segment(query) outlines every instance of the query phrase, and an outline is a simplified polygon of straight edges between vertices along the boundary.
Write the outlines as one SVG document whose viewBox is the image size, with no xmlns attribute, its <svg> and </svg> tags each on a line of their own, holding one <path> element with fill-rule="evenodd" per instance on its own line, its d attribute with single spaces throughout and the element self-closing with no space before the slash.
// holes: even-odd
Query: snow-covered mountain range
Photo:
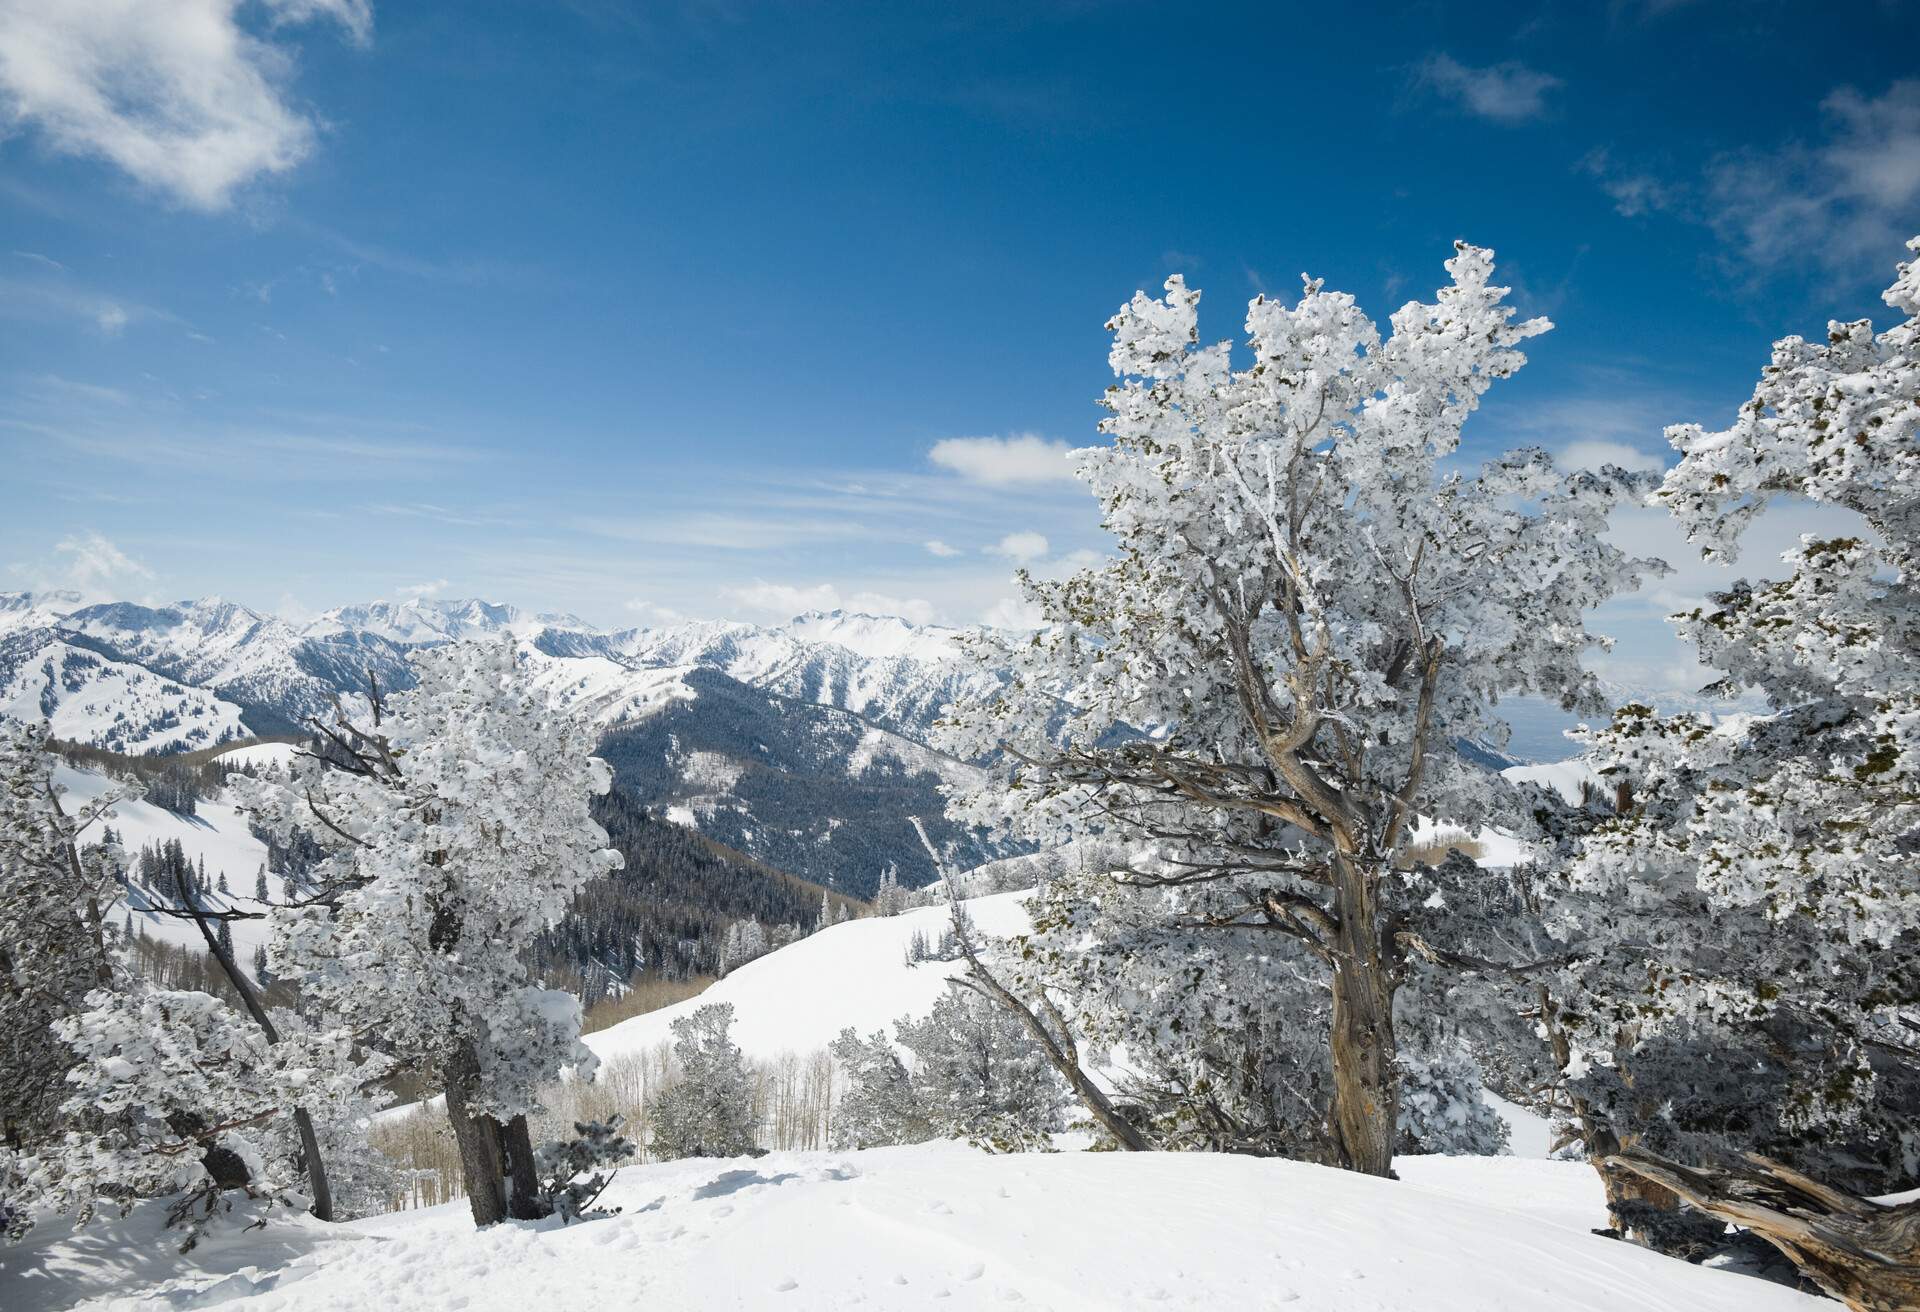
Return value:
<svg viewBox="0 0 1920 1312">
<path fill-rule="evenodd" d="M 971 769 L 926 745 L 931 723 L 967 680 L 952 663 L 960 633 L 888 617 L 812 612 L 781 626 L 699 621 L 656 628 L 601 631 L 570 615 L 536 614 L 478 600 L 383 602 L 340 607 L 298 624 L 215 597 L 159 607 L 122 602 L 89 605 L 68 593 L 0 594 L 0 716 L 49 720 L 58 736 L 131 754 L 191 750 L 251 736 L 293 734 L 337 697 L 358 698 L 371 678 L 389 690 L 410 684 L 409 650 L 452 640 L 508 636 L 520 645 L 554 699 L 578 707 L 604 728 L 622 786 L 649 806 L 775 867 L 860 895 L 870 893 L 889 863 L 907 884 L 926 883 L 936 874 L 907 817 L 922 816 L 967 865 L 1001 854 L 978 838 L 944 827 L 938 785 Z"/>
</svg>

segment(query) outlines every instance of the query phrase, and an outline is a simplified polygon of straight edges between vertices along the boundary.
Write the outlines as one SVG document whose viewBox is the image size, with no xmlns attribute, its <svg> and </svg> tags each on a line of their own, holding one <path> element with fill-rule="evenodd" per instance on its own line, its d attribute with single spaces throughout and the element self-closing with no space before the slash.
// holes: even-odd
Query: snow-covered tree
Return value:
<svg viewBox="0 0 1920 1312">
<path fill-rule="evenodd" d="M 1411 957 L 1438 962 L 1460 946 L 1446 890 L 1402 861 L 1416 817 L 1440 813 L 1467 825 L 1502 816 L 1506 794 L 1454 751 L 1458 740 L 1504 741 L 1497 700 L 1527 694 L 1598 711 L 1599 687 L 1579 659 L 1596 641 L 1583 618 L 1591 607 L 1637 582 L 1642 567 L 1601 539 L 1609 510 L 1644 495 L 1645 481 L 1616 469 L 1560 475 L 1541 451 L 1515 451 L 1468 472 L 1454 463 L 1462 425 L 1486 389 L 1525 363 L 1516 344 L 1550 327 L 1543 319 L 1514 323 L 1486 250 L 1459 244 L 1436 302 L 1402 306 L 1385 338 L 1351 300 L 1310 280 L 1296 306 L 1256 298 L 1246 312 L 1252 362 L 1235 370 L 1230 342 L 1199 346 L 1196 293 L 1173 277 L 1161 301 L 1138 295 L 1114 317 L 1106 445 L 1081 453 L 1080 463 L 1119 553 L 1058 583 L 1020 577 L 1043 627 L 1029 635 L 986 635 L 973 648 L 979 663 L 1008 674 L 998 693 L 962 703 L 944 725 L 944 747 L 994 764 L 985 781 L 951 798 L 956 818 L 1000 824 L 1049 843 L 1106 834 L 1137 843 L 1142 867 L 1117 877 L 1159 889 L 1164 928 L 1223 939 L 1220 955 L 1248 961 L 1280 944 L 1328 985 L 1333 1144 L 1337 1161 L 1371 1174 L 1388 1172 L 1397 1132 L 1394 996 Z M 1258 980 L 1218 975 L 1209 989 L 1258 988 Z"/>
<path fill-rule="evenodd" d="M 907 891 L 899 884 L 896 869 L 890 862 L 883 872 L 872 903 L 876 914 L 882 916 L 896 916 L 907 908 Z"/>
<path fill-rule="evenodd" d="M 182 1249 L 192 1248 L 203 1225 L 231 1205 L 228 1189 L 284 1202 L 300 1188 L 306 1146 L 290 1112 L 296 1106 L 323 1108 L 322 1120 L 339 1135 L 340 1121 L 362 1121 L 373 1108 L 360 1092 L 387 1068 L 384 1059 L 355 1060 L 349 1032 L 314 1030 L 282 1012 L 286 1035 L 271 1040 L 259 1025 L 208 993 L 157 989 L 133 979 L 89 995 L 87 1010 L 59 1020 L 54 1027 L 78 1058 L 67 1078 L 65 1110 L 80 1129 L 43 1145 L 26 1160 L 25 1173 L 35 1202 L 86 1221 L 103 1203 L 124 1213 L 137 1199 L 178 1192 L 169 1220 L 187 1227 Z"/>
<path fill-rule="evenodd" d="M 884 1030 L 862 1038 L 850 1027 L 843 1030 L 829 1049 L 843 1088 L 831 1121 L 830 1140 L 835 1150 L 852 1150 L 921 1142 L 934 1137 L 936 1131 L 920 1107 L 912 1077 Z"/>
<path fill-rule="evenodd" d="M 927 1017 L 896 1021 L 896 1038 L 913 1057 L 912 1086 L 917 1104 L 936 1137 L 964 1138 L 983 1146 L 1009 1151 L 1046 1146 L 1049 1133 L 1062 1128 L 1062 1108 L 1067 1099 L 1067 1088 L 1018 1021 L 990 999 L 963 987 L 943 993 Z"/>
<path fill-rule="evenodd" d="M 1698 1160 L 1716 1148 L 1757 1149 L 1826 1180 L 1873 1194 L 1909 1186 L 1920 1177 L 1920 868 L 1920 411 L 1920 259 L 1904 264 L 1885 300 L 1905 318 L 1877 335 L 1868 321 L 1830 324 L 1824 341 L 1781 339 L 1750 400 L 1724 432 L 1683 424 L 1667 431 L 1681 458 L 1657 494 L 1709 558 L 1726 558 L 1771 502 L 1784 496 L 1842 508 L 1858 518 L 1860 531 L 1833 539 L 1803 538 L 1780 581 L 1739 582 L 1676 622 L 1731 685 L 1764 692 L 1773 713 L 1715 724 L 1629 705 L 1588 741 L 1602 775 L 1623 785 L 1621 813 L 1587 834 L 1572 872 L 1576 889 L 1638 911 L 1640 944 L 1610 940 L 1581 973 L 1587 997 L 1568 1021 L 1568 1064 L 1625 1150 L 1617 1159 L 1693 1202 L 1712 1201 L 1705 1177 L 1646 1157 L 1668 1152 Z M 1788 1204 L 1774 1216 L 1740 1222 L 1774 1239 L 1831 1291 L 1861 1274 L 1806 1237 L 1822 1224 Z M 1650 1100 L 1672 1085 L 1692 1090 L 1679 1110 Z M 1688 934 L 1682 907 L 1712 931 Z M 1903 1252 L 1918 1256 L 1909 1219 Z M 1897 1287 L 1920 1297 L 1920 1281 Z"/>
<path fill-rule="evenodd" d="M 637 1148 L 622 1132 L 623 1118 L 616 1113 L 605 1122 L 576 1122 L 571 1139 L 546 1141 L 537 1149 L 536 1157 L 549 1212 L 568 1224 L 585 1216 L 601 1214 L 592 1206 L 614 1177 L 620 1165 L 636 1156 Z"/>
<path fill-rule="evenodd" d="M 0 724 L 0 1148 L 18 1150 L 62 1129 L 65 1073 L 75 1065 L 74 1054 L 53 1030 L 56 1021 L 85 1009 L 88 992 L 113 983 L 113 964 L 105 918 L 109 910 L 119 849 L 107 844 L 82 850 L 79 837 L 122 795 L 112 794 L 76 811 L 61 802 L 45 727 Z"/>
<path fill-rule="evenodd" d="M 270 957 L 273 970 L 411 1072 L 443 1086 L 477 1224 L 539 1211 L 538 1186 L 526 1114 L 536 1107 L 536 1088 L 568 1066 L 590 1073 L 596 1063 L 579 1039 L 580 1008 L 571 995 L 537 986 L 522 949 L 563 914 L 583 885 L 621 864 L 587 805 L 610 787 L 611 771 L 592 753 L 592 726 L 547 704 L 511 644 L 458 643 L 411 653 L 417 686 L 375 706 L 371 722 L 355 724 L 345 712 L 319 729 L 320 747 L 299 760 L 291 781 L 232 779 L 240 804 L 285 844 L 296 829 L 314 836 L 325 854 L 306 876 L 318 892 L 307 905 L 277 914 Z"/>
<path fill-rule="evenodd" d="M 721 968 L 722 974 L 763 955 L 770 949 L 766 928 L 753 916 L 746 919 L 732 922 L 729 926 L 723 942 Z"/>
<path fill-rule="evenodd" d="M 649 1147 L 655 1156 L 669 1159 L 689 1157 L 728 1157 L 752 1152 L 756 1145 L 752 1079 L 740 1050 L 729 1035 L 735 1012 L 731 1003 L 707 1004 L 670 1023 L 678 1079 L 647 1107 L 651 1133 Z"/>
</svg>

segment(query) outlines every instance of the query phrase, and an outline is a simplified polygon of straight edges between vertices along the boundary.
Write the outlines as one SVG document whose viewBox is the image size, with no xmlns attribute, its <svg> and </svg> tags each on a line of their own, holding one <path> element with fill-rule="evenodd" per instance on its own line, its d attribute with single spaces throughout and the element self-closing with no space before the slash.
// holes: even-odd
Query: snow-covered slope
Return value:
<svg viewBox="0 0 1920 1312">
<path fill-rule="evenodd" d="M 241 708 L 208 690 L 175 681 L 138 664 L 118 660 L 69 642 L 58 629 L 28 626 L 0 634 L 0 718 L 48 722 L 55 736 L 132 754 L 203 748 L 246 735 Z"/>
<path fill-rule="evenodd" d="M 257 874 L 269 859 L 265 845 L 251 834 L 246 819 L 228 804 L 201 801 L 193 817 L 184 817 L 133 797 L 119 802 L 81 838 L 84 846 L 100 842 L 104 828 L 111 828 L 131 859 L 144 847 L 178 841 L 189 859 L 205 866 L 209 884 L 216 887 L 223 874 L 231 891 L 231 905 L 249 910 Z M 119 924 L 130 912 L 136 930 L 149 938 L 199 948 L 205 944 L 192 922 L 147 912 L 138 894 L 114 907 L 109 918 Z M 128 789 L 103 775 L 62 764 L 56 768 L 55 782 L 73 807 L 85 806 L 112 792 L 124 792 Z M 240 920 L 229 923 L 237 954 L 243 966 L 250 960 L 254 947 L 266 940 L 265 921 Z M 278 876 L 268 876 L 269 897 L 278 901 L 285 893 Z M 269 747 L 241 751 L 272 752 Z"/>
<path fill-rule="evenodd" d="M 1040 1312 L 1279 1309 L 1353 1312 L 1819 1312 L 1837 1305 L 1742 1275 L 1698 1267 L 1588 1232 L 1603 1211 L 1596 1175 L 1584 1165 L 1505 1158 L 1402 1158 L 1399 1182 L 1282 1160 L 1195 1153 L 986 1155 L 952 1143 L 848 1153 L 780 1153 L 758 1158 L 660 1163 L 623 1169 L 600 1202 L 621 1212 L 573 1224 L 508 1222 L 476 1232 L 463 1202 L 335 1227 L 286 1219 L 254 1231 L 230 1230 L 185 1256 L 173 1256 L 158 1231 L 154 1205 L 74 1235 L 63 1222 L 45 1225 L 0 1260 L 0 1303 L 11 1312 L 45 1312 L 69 1306 L 105 1309 L 216 1307 L 234 1312 L 517 1311 L 559 1303 L 590 1309 L 648 1308 L 674 1312 L 1028 1308 Z"/>
<path fill-rule="evenodd" d="M 586 1043 L 604 1059 L 647 1050 L 670 1039 L 670 1022 L 708 1003 L 731 1002 L 736 1008 L 733 1038 L 749 1056 L 766 1060 L 787 1052 L 808 1053 L 828 1045 L 849 1024 L 863 1034 L 890 1026 L 901 1014 L 926 1015 L 943 992 L 958 965 L 934 962 L 907 965 L 905 957 L 916 932 L 936 940 L 950 915 L 945 907 L 928 907 L 889 917 L 870 917 L 835 925 L 735 969 L 699 996 L 587 1036 Z M 966 905 L 983 934 L 1002 936 L 1026 931 L 1025 893 L 1011 893 L 970 900 Z"/>
</svg>

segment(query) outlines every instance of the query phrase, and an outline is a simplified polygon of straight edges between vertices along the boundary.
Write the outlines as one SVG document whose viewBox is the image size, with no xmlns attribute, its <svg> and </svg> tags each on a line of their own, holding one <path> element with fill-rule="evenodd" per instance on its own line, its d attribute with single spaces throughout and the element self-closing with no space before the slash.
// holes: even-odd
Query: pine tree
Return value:
<svg viewBox="0 0 1920 1312">
<path fill-rule="evenodd" d="M 885 1032 L 877 1031 L 863 1039 L 850 1027 L 843 1030 L 830 1047 L 830 1054 L 845 1089 L 834 1110 L 830 1134 L 832 1148 L 844 1151 L 922 1142 L 935 1137 L 935 1129 L 921 1108 L 911 1076 Z"/>
<path fill-rule="evenodd" d="M 83 831 L 124 795 L 113 793 L 79 810 L 68 808 L 54 782 L 55 759 L 44 726 L 0 725 L 0 1122 L 0 1149 L 19 1149 L 61 1132 L 66 1122 L 60 1108 L 66 1096 L 64 1076 L 75 1064 L 73 1054 L 54 1032 L 55 1023 L 84 1009 L 88 992 L 114 983 L 114 969 L 104 924 L 120 852 L 112 846 L 79 847 Z"/>
<path fill-rule="evenodd" d="M 649 1106 L 650 1150 L 660 1158 L 727 1157 L 753 1152 L 756 1145 L 752 1082 L 741 1052 L 729 1035 L 735 1012 L 731 1003 L 704 1004 L 691 1015 L 670 1022 L 679 1077 Z"/>
</svg>

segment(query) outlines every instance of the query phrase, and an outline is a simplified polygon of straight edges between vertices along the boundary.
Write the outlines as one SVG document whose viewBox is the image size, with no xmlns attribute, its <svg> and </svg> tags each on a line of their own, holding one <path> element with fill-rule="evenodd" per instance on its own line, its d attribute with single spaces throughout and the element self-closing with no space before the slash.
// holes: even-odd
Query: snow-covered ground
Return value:
<svg viewBox="0 0 1920 1312">
<path fill-rule="evenodd" d="M 1470 1312 L 1810 1312 L 1834 1306 L 1746 1276 L 1697 1267 L 1590 1234 L 1602 1201 L 1593 1171 L 1582 1165 L 1507 1158 L 1403 1159 L 1398 1183 L 1292 1162 L 1203 1154 L 1063 1154 L 994 1156 L 947 1143 L 852 1153 L 804 1153 L 655 1164 L 624 1169 L 602 1201 L 624 1211 L 571 1225 L 509 1223 L 476 1233 L 463 1202 L 332 1228 L 297 1220 L 220 1238 L 181 1258 L 156 1240 L 150 1206 L 129 1220 L 70 1235 L 64 1226 L 43 1226 L 24 1248 L 0 1254 L 0 1305 L 12 1312 L 45 1312 L 73 1305 L 105 1309 L 212 1308 L 282 1312 L 513 1311 L 552 1305 L 693 1312 L 704 1309 L 1152 1309 Z"/>
</svg>

